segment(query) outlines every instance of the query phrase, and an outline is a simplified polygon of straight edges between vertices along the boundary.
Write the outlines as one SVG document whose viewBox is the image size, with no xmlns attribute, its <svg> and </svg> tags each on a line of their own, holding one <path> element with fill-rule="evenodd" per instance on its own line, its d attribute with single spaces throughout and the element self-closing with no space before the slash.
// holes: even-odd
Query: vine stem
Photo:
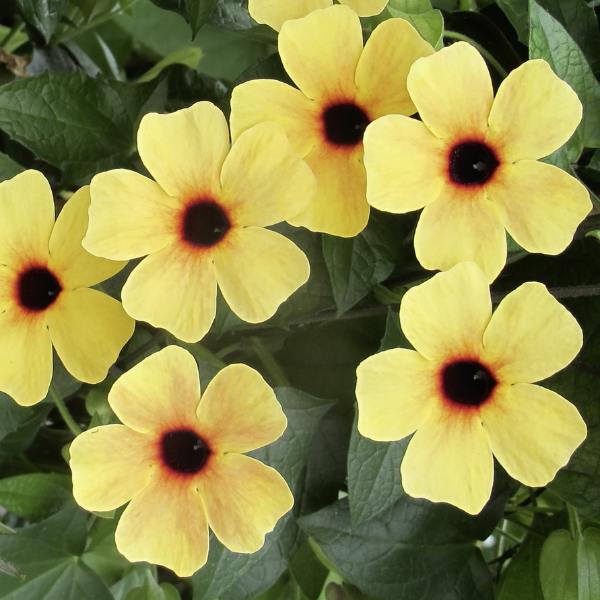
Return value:
<svg viewBox="0 0 600 600">
<path fill-rule="evenodd" d="M 492 55 L 479 44 L 469 37 L 454 31 L 445 30 L 442 36 L 449 38 L 467 42 L 477 49 L 494 67 L 503 78 L 507 78 L 508 73 Z"/>
<path fill-rule="evenodd" d="M 62 417 L 69 429 L 75 437 L 76 437 L 83 432 L 74 420 L 69 412 L 67 407 L 62 398 L 61 398 L 53 384 L 51 382 L 49 390 L 52 397 Z"/>
</svg>

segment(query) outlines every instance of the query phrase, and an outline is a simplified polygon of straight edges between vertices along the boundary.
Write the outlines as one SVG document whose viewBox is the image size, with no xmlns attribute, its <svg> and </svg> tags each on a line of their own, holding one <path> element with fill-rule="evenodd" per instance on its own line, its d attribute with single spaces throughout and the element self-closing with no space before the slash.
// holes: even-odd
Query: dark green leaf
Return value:
<svg viewBox="0 0 600 600">
<path fill-rule="evenodd" d="M 63 11 L 67 4 L 68 0 L 16 0 L 18 6 L 24 19 L 39 31 L 42 35 L 47 43 L 48 43 L 58 23 Z"/>
<path fill-rule="evenodd" d="M 385 333 L 378 351 L 382 351 L 394 348 L 402 348 L 413 349 L 412 346 L 403 333 L 400 326 L 399 316 L 398 311 L 388 308 Z"/>
<path fill-rule="evenodd" d="M 13 399 L 0 391 L 0 458 L 20 453 L 29 447 L 39 428 L 46 419 L 53 406 L 50 402 L 43 402 L 31 407 L 24 407 L 17 405 Z"/>
<path fill-rule="evenodd" d="M 185 0 L 186 18 L 192 29 L 192 36 L 195 37 L 199 30 L 216 7 L 218 0 Z"/>
<path fill-rule="evenodd" d="M 308 600 L 317 600 L 321 593 L 322 588 L 329 573 L 329 569 L 325 567 L 315 554 L 314 550 L 307 539 L 297 551 L 290 565 L 291 571 L 295 580 Z"/>
<path fill-rule="evenodd" d="M 10 179 L 25 170 L 23 167 L 13 160 L 7 155 L 0 152 L 0 182 Z"/>
<path fill-rule="evenodd" d="M 248 0 L 219 0 L 215 9 L 209 18 L 208 23 L 213 26 L 225 29 L 238 30 L 248 29 L 257 25 L 257 24 L 250 16 L 248 12 Z"/>
<path fill-rule="evenodd" d="M 525 44 L 528 44 L 529 36 L 529 31 L 528 6 L 529 0 L 496 0 L 497 4 L 503 11 L 511 22 L 518 34 L 520 41 Z"/>
<path fill-rule="evenodd" d="M 168 83 L 168 93 L 167 110 L 170 112 L 186 108 L 199 101 L 209 101 L 217 105 L 225 94 L 227 90 L 226 86 L 220 81 L 181 64 L 175 64 L 163 69 L 162 76 L 166 78 Z"/>
</svg>

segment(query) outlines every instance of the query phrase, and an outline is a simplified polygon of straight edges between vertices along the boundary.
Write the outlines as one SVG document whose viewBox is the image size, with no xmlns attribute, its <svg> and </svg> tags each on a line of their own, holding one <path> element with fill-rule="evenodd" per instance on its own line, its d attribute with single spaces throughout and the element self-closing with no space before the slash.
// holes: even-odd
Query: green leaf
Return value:
<svg viewBox="0 0 600 600">
<path fill-rule="evenodd" d="M 565 530 L 556 530 L 547 538 L 541 551 L 540 566 L 540 578 L 545 600 L 578 600 L 577 542 L 573 540 L 569 532 Z"/>
<path fill-rule="evenodd" d="M 199 30 L 217 5 L 218 0 L 185 0 L 186 18 L 192 29 L 192 36 L 195 37 Z"/>
<path fill-rule="evenodd" d="M 594 600 L 600 597 L 600 530 L 594 527 L 591 527 L 585 530 L 583 537 L 579 537 L 578 544 L 577 564 L 578 570 L 578 600 Z"/>
<path fill-rule="evenodd" d="M 394 348 L 401 348 L 414 349 L 405 336 L 400 326 L 399 316 L 398 312 L 388 308 L 385 333 L 380 345 L 379 352 Z"/>
<path fill-rule="evenodd" d="M 5 154 L 0 152 L 0 182 L 10 179 L 16 175 L 26 170 L 20 165 Z"/>
<path fill-rule="evenodd" d="M 435 48 L 439 50 L 443 45 L 442 35 L 444 28 L 444 21 L 441 11 L 433 9 L 430 0 L 390 0 L 387 9 L 392 17 L 402 18 L 408 21 L 418 32 L 421 36 Z"/>
<path fill-rule="evenodd" d="M 220 28 L 234 30 L 245 30 L 256 26 L 257 24 L 250 16 L 248 10 L 248 0 L 219 0 L 215 9 L 209 18 L 208 23 L 213 26 Z"/>
<path fill-rule="evenodd" d="M 17 32 L 3 48 L 6 52 L 11 53 L 18 48 L 23 44 L 28 41 L 28 37 L 26 33 L 22 32 Z M 0 40 L 4 40 L 8 36 L 12 29 L 3 25 L 0 25 Z"/>
<path fill-rule="evenodd" d="M 87 182 L 97 172 L 113 168 L 128 166 L 135 153 L 135 137 L 139 121 L 145 112 L 161 110 L 166 98 L 166 84 L 154 81 L 144 84 L 133 85 L 114 81 L 88 77 L 81 72 L 69 74 L 56 74 L 48 72 L 42 75 L 15 81 L 0 88 L 0 128 L 33 152 L 38 157 L 63 170 L 66 180 L 78 184 Z"/>
<path fill-rule="evenodd" d="M 293 558 L 290 566 L 291 572 L 295 580 L 308 600 L 318 600 L 322 589 L 330 569 L 326 568 L 316 555 L 309 541 L 305 540 L 296 553 Z"/>
<path fill-rule="evenodd" d="M 538 4 L 534 0 L 530 0 L 530 32 L 529 47 L 531 59 L 542 58 L 548 62 L 558 76 L 569 84 L 577 93 L 583 105 L 583 118 L 576 132 L 582 146 L 595 148 L 600 147 L 600 85 L 595 78 L 593 73 L 582 52 L 561 24 Z"/>
<path fill-rule="evenodd" d="M 168 86 L 168 98 L 166 110 L 172 112 L 188 107 L 199 101 L 209 101 L 215 104 L 219 103 L 227 91 L 226 86 L 220 81 L 181 64 L 176 64 L 170 66 L 163 70 L 162 75 L 167 78 Z"/>
<path fill-rule="evenodd" d="M 137 83 L 141 83 L 149 81 L 153 79 L 163 71 L 167 67 L 171 65 L 178 64 L 185 65 L 195 70 L 202 56 L 202 50 L 201 48 L 190 46 L 192 47 L 183 48 L 170 54 L 157 63 L 149 70 L 145 74 L 138 78 Z"/>
<path fill-rule="evenodd" d="M 18 6 L 24 19 L 41 33 L 47 43 L 49 42 L 59 21 L 65 7 L 66 7 L 68 0 L 15 0 Z"/>
<path fill-rule="evenodd" d="M 497 600 L 545 600 L 540 583 L 540 557 L 544 541 L 540 535 L 528 535 L 512 558 L 504 573 L 497 596 Z"/>
</svg>

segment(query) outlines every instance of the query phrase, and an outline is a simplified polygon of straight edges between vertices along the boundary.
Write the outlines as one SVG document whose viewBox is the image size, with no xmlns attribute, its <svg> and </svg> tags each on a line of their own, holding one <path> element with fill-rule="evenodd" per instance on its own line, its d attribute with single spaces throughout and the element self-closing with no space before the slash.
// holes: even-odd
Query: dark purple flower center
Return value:
<svg viewBox="0 0 600 600">
<path fill-rule="evenodd" d="M 485 144 L 478 142 L 466 142 L 455 145 L 450 152 L 449 163 L 449 172 L 451 180 L 455 183 L 463 185 L 479 185 L 485 183 L 492 175 L 499 163 L 493 151 Z"/>
<path fill-rule="evenodd" d="M 203 468 L 210 454 L 210 450 L 208 446 L 198 434 L 191 430 L 182 429 L 169 432 L 163 435 L 161 442 L 162 457 L 168 468 L 178 473 L 185 474 L 189 474 L 196 473 Z"/>
<path fill-rule="evenodd" d="M 462 405 L 473 406 L 477 406 L 483 403 L 490 395 L 497 383 L 493 376 L 486 367 L 475 361 L 458 361 L 448 365 L 443 369 L 442 376 L 442 383 L 445 396 L 452 401 Z"/>
<path fill-rule="evenodd" d="M 55 302 L 62 289 L 60 284 L 56 277 L 46 268 L 36 267 L 23 272 L 18 279 L 18 297 L 20 305 L 26 309 L 32 311 L 42 311 L 46 309 Z"/>
<path fill-rule="evenodd" d="M 193 245 L 203 247 L 209 247 L 214 245 L 222 239 L 230 228 L 230 222 L 225 213 L 219 205 L 211 200 L 202 200 L 187 207 L 183 216 L 183 220 L 182 227 L 184 240 Z"/>
<path fill-rule="evenodd" d="M 323 114 L 323 119 L 326 136 L 329 142 L 339 145 L 355 145 L 362 141 L 365 129 L 369 123 L 369 119 L 361 108 L 352 103 L 344 103 L 331 106 L 326 109 Z"/>
</svg>

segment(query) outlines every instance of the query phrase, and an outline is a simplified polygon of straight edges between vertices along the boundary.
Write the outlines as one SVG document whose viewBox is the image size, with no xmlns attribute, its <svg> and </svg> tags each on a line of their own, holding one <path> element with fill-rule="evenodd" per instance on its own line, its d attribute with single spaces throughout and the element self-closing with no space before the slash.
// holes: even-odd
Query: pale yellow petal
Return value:
<svg viewBox="0 0 600 600">
<path fill-rule="evenodd" d="M 177 346 L 168 346 L 162 350 L 151 355 L 122 375 L 112 387 L 108 399 L 111 407 L 122 422 L 138 432 L 161 431 L 196 426 L 195 414 L 200 400 L 200 387 L 197 363 L 189 352 Z"/>
<path fill-rule="evenodd" d="M 506 264 L 506 237 L 500 214 L 496 206 L 486 199 L 485 192 L 482 188 L 471 190 L 459 189 L 459 186 L 447 186 L 436 200 L 425 207 L 418 222 L 414 240 L 416 256 L 422 266 L 428 269 L 446 270 L 463 261 L 474 261 L 483 271 L 490 282 L 496 278 Z"/>
<path fill-rule="evenodd" d="M 349 7 L 361 17 L 373 16 L 381 13 L 387 4 L 389 0 L 340 0 L 340 3 Z"/>
<path fill-rule="evenodd" d="M 75 290 L 63 291 L 55 303 L 48 309 L 46 319 L 51 339 L 59 357 L 67 369 L 75 378 L 88 383 L 97 383 L 105 379 L 109 368 L 115 363 L 123 346 L 133 335 L 135 321 L 125 313 L 120 302 L 109 296 L 96 290 L 85 288 L 80 288 Z"/>
<path fill-rule="evenodd" d="M 253 19 L 259 23 L 268 25 L 277 31 L 279 31 L 286 20 L 302 18 L 315 10 L 325 8 L 332 5 L 332 0 L 248 0 L 248 10 Z"/>
<path fill-rule="evenodd" d="M 555 255 L 561 252 L 569 245 L 578 226 L 593 208 L 586 188 L 575 178 L 555 166 L 535 161 L 524 160 L 514 164 L 503 165 L 495 175 L 492 185 L 487 186 L 488 197 L 496 206 L 501 216 L 503 224 L 517 243 L 530 252 L 538 252 Z"/>
<path fill-rule="evenodd" d="M 90 181 L 91 203 L 89 211 L 89 228 L 83 240 L 83 247 L 94 255 L 117 260 L 136 258 L 157 251 L 173 241 L 178 235 L 179 218 L 182 205 L 180 201 L 171 197 L 155 182 L 135 172 L 119 169 L 98 174 Z"/>
<path fill-rule="evenodd" d="M 470 514 L 476 514 L 481 511 L 490 497 L 494 474 L 493 459 L 489 441 L 486 431 L 482 425 L 478 410 L 440 404 L 434 408 L 430 417 L 417 431 L 410 441 L 401 465 L 402 484 L 406 493 L 417 498 L 425 498 L 434 502 L 445 502 L 455 506 Z"/>
<path fill-rule="evenodd" d="M 243 225 L 267 226 L 280 222 L 301 212 L 313 201 L 317 184 L 310 168 L 293 148 L 287 138 L 283 129 L 273 122 L 263 122 L 240 134 L 223 165 L 221 179 L 223 188 L 219 200 L 223 206 L 231 211 L 232 219 L 236 224 Z"/>
<path fill-rule="evenodd" d="M 389 115 L 378 119 L 367 127 L 364 137 L 364 163 L 367 174 L 367 200 L 370 205 L 380 210 L 396 213 L 403 213 L 419 209 L 437 198 L 446 182 L 447 152 L 445 144 L 432 134 L 424 124 L 419 121 L 400 115 Z"/>
<path fill-rule="evenodd" d="M 429 360 L 445 360 L 449 358 L 456 360 L 478 357 L 481 351 L 483 334 L 492 314 L 492 309 L 488 283 L 483 273 L 473 262 L 459 264 L 447 272 L 438 274 L 419 286 L 409 289 L 403 298 L 400 309 L 400 319 L 403 332 L 419 353 Z"/>
<path fill-rule="evenodd" d="M 115 533 L 116 548 L 131 562 L 144 561 L 164 566 L 172 570 L 180 577 L 190 576 L 206 563 L 208 552 L 208 529 L 205 510 L 195 480 L 186 478 L 176 479 L 161 476 L 155 472 L 150 482 L 129 504 L 121 517 Z"/>
<path fill-rule="evenodd" d="M 149 113 L 142 118 L 138 132 L 138 151 L 145 166 L 161 187 L 171 196 L 190 199 L 215 198 L 220 190 L 219 175 L 223 162 L 229 151 L 229 133 L 224 114 L 211 102 L 199 102 L 190 107 L 168 114 Z"/>
<path fill-rule="evenodd" d="M 366 43 L 357 67 L 355 80 L 357 88 L 356 100 L 358 104 L 368 107 L 370 118 L 374 119 L 389 114 L 411 115 L 415 113 L 416 109 L 408 93 L 406 81 L 411 66 L 417 59 L 434 53 L 433 47 L 420 36 L 411 24 L 402 19 L 390 19 L 377 26 Z M 387 2 L 378 2 L 381 6 L 379 13 Z M 344 2 L 354 9 L 350 2 Z"/>
<path fill-rule="evenodd" d="M 482 418 L 494 455 L 510 476 L 528 486 L 543 486 L 553 479 L 559 469 L 566 465 L 575 450 L 585 438 L 587 433 L 586 425 L 576 408 L 561 396 L 551 391 L 535 385 L 525 383 L 512 386 L 501 386 L 494 394 L 493 402 L 482 404 L 481 409 Z"/>
<path fill-rule="evenodd" d="M 356 92 L 355 72 L 363 47 L 361 23 L 357 15 L 346 7 L 337 5 L 326 9 L 313 12 L 303 19 L 288 21 L 282 26 L 279 38 L 279 52 L 286 71 L 300 90 L 310 98 L 324 102 L 334 101 L 345 102 L 354 97 Z"/>
<path fill-rule="evenodd" d="M 211 457 L 209 468 L 204 469 L 198 481 L 198 486 L 205 506 L 209 524 L 219 541 L 233 552 L 252 553 L 263 547 L 265 535 L 273 530 L 278 520 L 292 508 L 294 499 L 285 481 L 277 471 L 247 456 L 233 453 Z"/>
<path fill-rule="evenodd" d="M 545 379 L 568 365 L 576 356 L 582 345 L 582 330 L 574 317 L 547 290 L 543 283 L 529 282 L 522 285 L 503 299 L 492 317 L 483 337 L 485 351 L 483 359 L 494 366 L 494 375 L 509 383 L 531 383 Z"/>
<path fill-rule="evenodd" d="M 132 272 L 122 290 L 123 305 L 128 314 L 137 320 L 145 321 L 156 327 L 162 327 L 180 339 L 187 342 L 197 342 L 207 333 L 214 319 L 216 308 L 216 279 L 211 250 L 188 248 L 180 243 L 163 249 L 145 258 Z"/>
<path fill-rule="evenodd" d="M 428 126 L 435 135 L 449 142 L 454 142 L 472 135 L 479 136 L 485 133 L 489 114 L 493 99 L 492 84 L 485 61 L 474 47 L 464 42 L 457 42 L 428 57 L 419 59 L 413 66 L 408 76 L 408 90 L 423 122 Z"/>
<path fill-rule="evenodd" d="M 416 430 L 429 416 L 434 403 L 437 381 L 436 365 L 425 359 L 416 352 L 405 349 L 392 349 L 367 358 L 357 368 L 356 394 L 358 405 L 358 431 L 365 437 L 378 441 L 393 441 L 402 439 Z"/>
<path fill-rule="evenodd" d="M 123 425 L 109 425 L 91 429 L 78 436 L 69 447 L 70 460 L 69 465 L 72 471 L 73 487 L 73 494 L 77 504 L 90 511 L 107 511 L 114 510 L 130 500 L 148 484 L 156 457 L 152 437 L 134 431 Z"/>
<path fill-rule="evenodd" d="M 258 372 L 243 364 L 233 364 L 222 369 L 210 382 L 203 395 L 197 410 L 197 415 L 203 435 L 209 440 L 213 451 L 222 453 L 235 452 L 241 453 L 259 448 L 279 438 L 286 428 L 287 420 L 272 389 Z"/>
<path fill-rule="evenodd" d="M 234 313 L 244 321 L 254 323 L 265 321 L 273 315 L 281 303 L 309 279 L 310 265 L 304 253 L 292 242 L 283 236 L 270 230 L 253 227 L 230 230 L 225 244 L 214 253 L 214 262 L 218 284 L 224 298 Z"/>
<path fill-rule="evenodd" d="M 488 120 L 490 130 L 488 136 L 489 143 L 503 147 L 503 158 L 509 162 L 525 159 L 537 159 L 549 155 L 569 140 L 582 118 L 582 106 L 577 95 L 569 85 L 558 77 L 545 60 L 530 60 L 511 72 L 499 87 Z"/>
</svg>

